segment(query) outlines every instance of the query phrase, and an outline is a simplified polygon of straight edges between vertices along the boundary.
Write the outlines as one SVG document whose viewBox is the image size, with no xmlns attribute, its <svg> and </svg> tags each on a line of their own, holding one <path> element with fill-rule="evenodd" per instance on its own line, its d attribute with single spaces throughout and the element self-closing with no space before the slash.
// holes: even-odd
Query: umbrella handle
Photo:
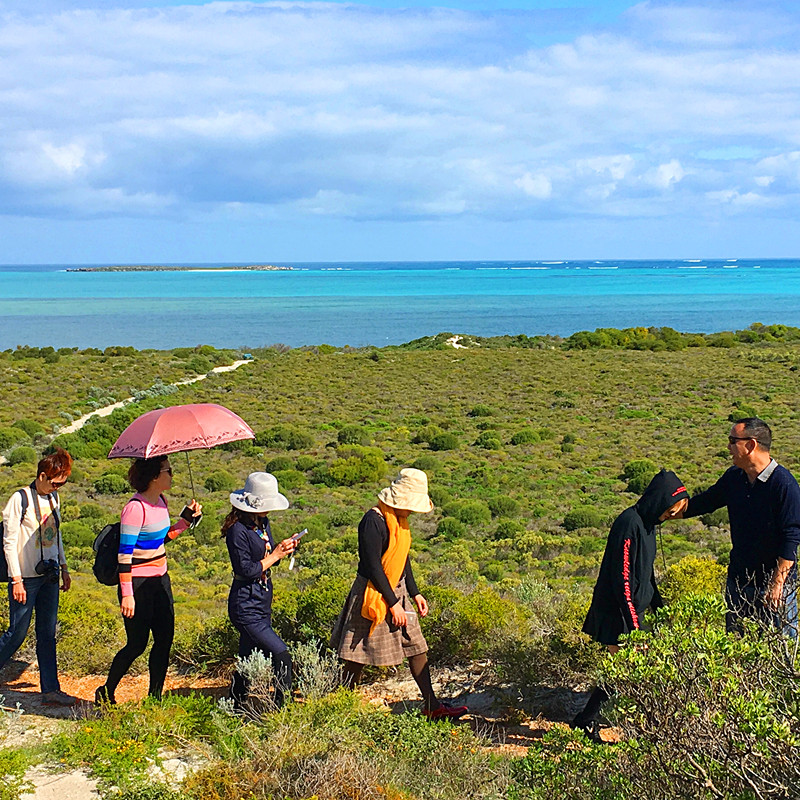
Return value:
<svg viewBox="0 0 800 800">
<path fill-rule="evenodd" d="M 196 499 L 196 495 L 194 487 L 192 474 L 189 453 L 189 451 L 184 451 L 186 452 L 188 472 L 189 472 L 190 481 L 192 493 L 192 499 Z"/>
</svg>

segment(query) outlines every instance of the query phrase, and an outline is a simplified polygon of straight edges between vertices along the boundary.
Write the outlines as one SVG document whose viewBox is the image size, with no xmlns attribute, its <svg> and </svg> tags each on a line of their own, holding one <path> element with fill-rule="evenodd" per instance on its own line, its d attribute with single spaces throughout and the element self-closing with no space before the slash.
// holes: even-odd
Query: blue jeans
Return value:
<svg viewBox="0 0 800 800">
<path fill-rule="evenodd" d="M 27 634 L 34 609 L 36 610 L 35 630 L 36 634 L 36 648 L 40 679 L 41 692 L 46 693 L 60 690 L 57 671 L 55 635 L 60 592 L 59 583 L 46 583 L 44 577 L 37 577 L 23 579 L 27 597 L 24 604 L 19 603 L 13 598 L 11 582 L 8 586 L 10 623 L 8 629 L 0 639 L 0 669 L 11 659 L 22 644 Z"/>
<path fill-rule="evenodd" d="M 750 581 L 742 586 L 738 580 L 729 576 L 726 583 L 725 599 L 727 608 L 726 621 L 726 631 L 742 633 L 741 619 L 751 618 L 782 631 L 788 638 L 798 638 L 798 611 L 796 579 L 791 576 L 786 581 L 783 592 L 784 606 L 777 612 L 767 609 L 763 602 L 766 590 Z"/>
</svg>

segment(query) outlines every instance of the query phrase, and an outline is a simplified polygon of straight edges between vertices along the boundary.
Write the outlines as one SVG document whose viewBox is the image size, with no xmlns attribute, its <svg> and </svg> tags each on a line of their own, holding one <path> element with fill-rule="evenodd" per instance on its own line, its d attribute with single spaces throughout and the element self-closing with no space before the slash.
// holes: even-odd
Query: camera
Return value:
<svg viewBox="0 0 800 800">
<path fill-rule="evenodd" d="M 35 567 L 35 572 L 44 578 L 46 583 L 50 583 L 54 584 L 59 582 L 60 572 L 60 568 L 58 562 L 54 559 L 47 559 L 45 560 L 40 560 Z"/>
</svg>

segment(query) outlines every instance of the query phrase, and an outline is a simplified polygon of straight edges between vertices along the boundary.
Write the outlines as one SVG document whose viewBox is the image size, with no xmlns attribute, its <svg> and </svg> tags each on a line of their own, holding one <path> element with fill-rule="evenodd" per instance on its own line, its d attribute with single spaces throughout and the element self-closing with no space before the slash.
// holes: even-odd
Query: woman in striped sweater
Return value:
<svg viewBox="0 0 800 800">
<path fill-rule="evenodd" d="M 115 689 L 135 659 L 143 653 L 152 632 L 153 644 L 149 657 L 149 694 L 159 699 L 163 689 L 174 632 L 174 618 L 173 601 L 164 545 L 165 541 L 174 539 L 183 531 L 200 521 L 202 508 L 194 499 L 186 506 L 176 524 L 171 524 L 164 493 L 172 487 L 172 470 L 167 455 L 148 459 L 136 459 L 129 469 L 128 480 L 136 492 L 121 513 L 120 545 L 118 558 L 120 583 L 118 593 L 127 639 L 126 645 L 113 658 L 106 684 L 96 689 L 95 702 L 115 702 Z"/>
</svg>

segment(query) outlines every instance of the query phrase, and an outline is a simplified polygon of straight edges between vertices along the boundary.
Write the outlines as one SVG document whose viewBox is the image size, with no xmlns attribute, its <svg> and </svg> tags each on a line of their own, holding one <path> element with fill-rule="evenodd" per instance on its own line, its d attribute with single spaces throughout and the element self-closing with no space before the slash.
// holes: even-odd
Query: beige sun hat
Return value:
<svg viewBox="0 0 800 800">
<path fill-rule="evenodd" d="M 279 492 L 277 479 L 271 473 L 261 472 L 249 473 L 243 488 L 230 494 L 230 502 L 235 508 L 252 513 L 265 513 L 271 511 L 284 510 L 288 508 L 289 502 L 287 498 Z"/>
<path fill-rule="evenodd" d="M 390 486 L 385 488 L 379 492 L 378 497 L 384 504 L 393 508 L 423 513 L 430 512 L 434 506 L 428 494 L 428 482 L 426 473 L 421 470 L 413 468 L 404 468 Z"/>
</svg>

